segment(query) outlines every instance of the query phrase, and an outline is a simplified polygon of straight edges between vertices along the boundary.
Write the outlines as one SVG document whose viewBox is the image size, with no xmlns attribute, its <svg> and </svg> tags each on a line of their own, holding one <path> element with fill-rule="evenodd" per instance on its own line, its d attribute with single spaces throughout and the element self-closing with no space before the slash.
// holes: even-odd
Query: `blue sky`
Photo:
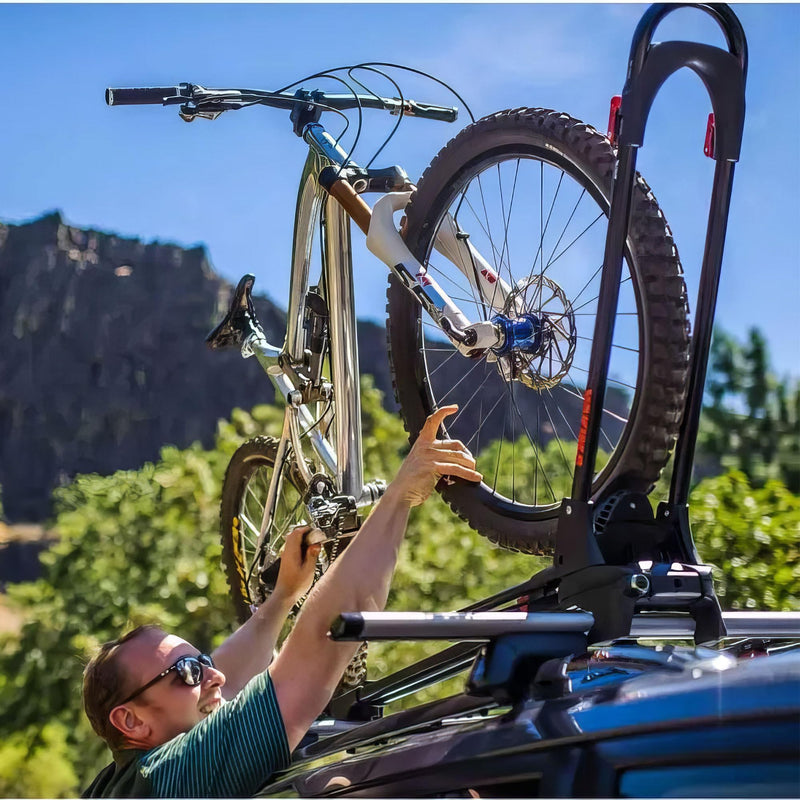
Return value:
<svg viewBox="0 0 800 800">
<path fill-rule="evenodd" d="M 321 4 L 0 5 L 0 83 L 4 88 L 0 149 L 3 155 L 0 220 L 19 223 L 58 207 L 70 224 L 185 245 L 204 244 L 216 270 L 231 281 L 252 270 L 257 288 L 285 306 L 296 181 L 304 159 L 304 145 L 292 134 L 287 112 L 256 108 L 186 125 L 171 108 L 149 107 L 107 108 L 102 95 L 106 86 L 172 85 L 184 80 L 205 85 L 273 89 L 329 67 L 366 61 L 393 61 L 426 70 L 451 83 L 480 115 L 511 106 L 540 106 L 562 110 L 605 131 L 610 97 L 622 89 L 631 35 L 646 6 L 637 4 Z M 742 161 L 737 165 L 717 321 L 740 337 L 754 324 L 766 332 L 777 372 L 800 375 L 800 335 L 796 319 L 800 298 L 800 6 L 785 4 L 735 4 L 751 48 Z M 710 102 L 698 78 L 685 69 L 667 82 L 654 106 L 637 166 L 651 185 L 673 229 L 682 258 L 694 309 L 714 163 L 701 154 Z M 414 179 L 466 118 L 453 125 L 408 119 L 375 166 L 401 163 Z M 359 317 L 382 319 L 386 269 L 360 247 L 355 249 Z M 656 39 L 695 39 L 722 45 L 721 34 L 707 15 L 689 9 L 676 11 L 659 29 Z M 444 90 L 403 78 L 404 93 L 420 100 L 448 104 Z M 369 144 L 385 136 L 394 118 L 374 112 L 365 118 Z"/>
</svg>

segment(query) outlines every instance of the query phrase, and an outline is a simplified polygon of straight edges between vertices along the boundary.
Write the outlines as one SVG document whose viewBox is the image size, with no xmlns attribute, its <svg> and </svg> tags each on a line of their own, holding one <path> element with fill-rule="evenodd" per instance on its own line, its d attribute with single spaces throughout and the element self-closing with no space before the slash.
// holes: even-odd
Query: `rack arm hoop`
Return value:
<svg viewBox="0 0 800 800">
<path fill-rule="evenodd" d="M 728 4 L 722 3 L 659 3 L 651 6 L 643 15 L 634 32 L 629 60 L 628 78 L 641 71 L 656 28 L 667 14 L 683 7 L 697 8 L 709 14 L 719 25 L 725 37 L 729 52 L 738 60 L 743 76 L 747 76 L 748 52 L 745 34 L 740 21 Z"/>
<path fill-rule="evenodd" d="M 747 44 L 741 25 L 732 10 L 726 5 L 658 4 L 651 7 L 645 14 L 634 35 L 620 112 L 622 122 L 619 134 L 619 145 L 642 146 L 646 121 L 657 92 L 668 77 L 686 65 L 702 79 L 710 98 L 716 121 L 715 159 L 727 161 L 738 161 L 740 151 L 745 111 L 744 91 L 747 62 Z M 710 14 L 720 25 L 728 42 L 729 51 L 702 43 L 678 41 L 650 43 L 655 27 L 668 13 L 682 6 L 696 7 Z"/>
</svg>

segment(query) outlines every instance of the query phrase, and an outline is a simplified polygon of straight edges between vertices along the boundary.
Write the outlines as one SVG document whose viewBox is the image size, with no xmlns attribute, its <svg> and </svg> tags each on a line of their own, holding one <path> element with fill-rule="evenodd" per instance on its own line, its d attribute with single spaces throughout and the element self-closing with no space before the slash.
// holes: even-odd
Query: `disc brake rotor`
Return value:
<svg viewBox="0 0 800 800">
<path fill-rule="evenodd" d="M 497 359 L 498 370 L 506 381 L 516 380 L 535 390 L 540 391 L 554 388 L 565 378 L 571 367 L 576 348 L 577 334 L 572 306 L 561 287 L 547 276 L 537 275 L 520 281 L 517 286 L 510 294 L 504 308 L 504 313 L 513 319 L 525 314 L 535 315 L 541 322 L 541 345 L 535 353 L 526 353 L 516 350 Z"/>
</svg>

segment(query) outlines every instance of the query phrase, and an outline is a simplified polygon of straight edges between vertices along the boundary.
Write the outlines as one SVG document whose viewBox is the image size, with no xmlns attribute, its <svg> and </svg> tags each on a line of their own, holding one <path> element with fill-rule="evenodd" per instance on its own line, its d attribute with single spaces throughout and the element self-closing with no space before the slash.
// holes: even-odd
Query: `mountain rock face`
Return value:
<svg viewBox="0 0 800 800">
<path fill-rule="evenodd" d="M 203 248 L 186 249 L 170 244 L 154 243 L 68 226 L 57 211 L 21 226 L 0 224 L 0 484 L 5 515 L 10 522 L 43 520 L 49 515 L 51 489 L 78 474 L 136 468 L 156 458 L 163 444 L 185 447 L 197 440 L 210 447 L 218 419 L 227 418 L 234 407 L 248 408 L 274 398 L 272 385 L 254 360 L 243 361 L 238 350 L 209 352 L 203 340 L 228 309 L 232 286 L 213 272 Z M 392 401 L 384 332 L 375 324 L 359 323 L 362 371 L 374 374 L 376 383 Z M 270 342 L 283 341 L 286 314 L 265 298 L 254 298 L 258 316 Z"/>
<path fill-rule="evenodd" d="M 248 408 L 274 399 L 273 386 L 254 359 L 242 360 L 238 349 L 210 352 L 203 340 L 228 310 L 233 287 L 214 272 L 202 247 L 189 249 L 68 226 L 57 212 L 22 225 L 0 224 L 0 483 L 4 513 L 8 523 L 46 521 L 51 511 L 50 498 L 53 488 L 81 473 L 107 474 L 155 460 L 164 444 L 184 448 L 197 441 L 210 448 L 219 418 L 228 418 L 235 407 Z M 460 431 L 480 432 L 476 445 L 503 436 L 523 436 L 521 421 L 544 443 L 554 436 L 573 441 L 581 411 L 581 390 L 573 386 L 560 394 L 558 414 L 551 413 L 537 391 L 516 392 L 514 420 L 497 403 L 507 389 L 497 380 L 492 388 L 463 360 L 432 352 L 428 364 L 440 387 L 472 388 L 473 398 L 462 401 Z M 385 330 L 363 320 L 357 324 L 360 372 L 372 374 L 389 410 L 396 410 L 387 355 Z M 283 342 L 286 314 L 266 298 L 253 297 L 257 315 L 270 342 Z M 624 414 L 624 399 L 610 389 L 605 402 L 612 412 Z M 613 436 L 615 423 L 612 414 L 607 425 Z"/>
</svg>

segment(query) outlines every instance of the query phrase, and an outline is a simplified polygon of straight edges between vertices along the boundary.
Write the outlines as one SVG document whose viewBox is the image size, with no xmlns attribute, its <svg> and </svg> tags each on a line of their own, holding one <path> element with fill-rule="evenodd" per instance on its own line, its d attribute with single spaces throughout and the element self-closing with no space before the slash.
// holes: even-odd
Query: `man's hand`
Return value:
<svg viewBox="0 0 800 800">
<path fill-rule="evenodd" d="M 321 544 L 311 544 L 304 548 L 305 537 L 313 531 L 309 525 L 295 527 L 288 535 L 281 556 L 281 562 L 274 592 L 291 600 L 292 605 L 308 592 L 313 582 L 316 564 L 321 548 Z"/>
<path fill-rule="evenodd" d="M 475 468 L 475 460 L 467 448 L 459 440 L 440 440 L 436 438 L 439 427 L 445 418 L 458 410 L 458 406 L 452 405 L 438 409 L 429 416 L 412 448 L 391 485 L 393 491 L 398 493 L 411 507 L 422 504 L 434 489 L 438 480 L 444 476 L 455 476 L 471 482 L 479 482 L 483 477 Z"/>
</svg>

